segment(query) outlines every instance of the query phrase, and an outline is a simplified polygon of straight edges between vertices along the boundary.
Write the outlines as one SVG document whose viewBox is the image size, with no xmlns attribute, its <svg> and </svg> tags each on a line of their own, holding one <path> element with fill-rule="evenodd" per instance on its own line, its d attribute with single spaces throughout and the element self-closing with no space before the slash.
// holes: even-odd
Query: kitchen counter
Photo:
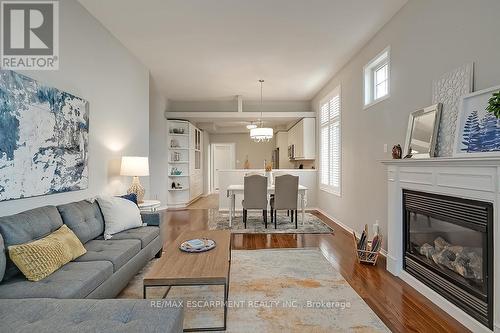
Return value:
<svg viewBox="0 0 500 333">
<path fill-rule="evenodd" d="M 231 169 L 227 170 L 219 170 L 219 211 L 229 211 L 230 200 L 227 196 L 227 187 L 230 185 L 242 185 L 244 182 L 244 178 L 246 174 L 254 172 L 264 172 L 264 169 Z M 317 207 L 316 202 L 317 189 L 318 185 L 317 174 L 317 169 L 273 169 L 273 175 L 284 173 L 299 176 L 299 184 L 307 187 L 308 189 L 306 194 L 307 200 L 307 208 L 313 208 Z M 236 210 L 242 210 L 241 202 L 243 198 L 242 196 L 236 198 Z"/>
</svg>

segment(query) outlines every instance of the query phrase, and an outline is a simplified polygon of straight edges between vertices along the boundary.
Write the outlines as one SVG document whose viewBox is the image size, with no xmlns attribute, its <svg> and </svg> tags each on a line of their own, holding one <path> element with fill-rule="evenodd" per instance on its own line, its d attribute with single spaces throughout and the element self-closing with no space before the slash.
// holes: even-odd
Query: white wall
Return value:
<svg viewBox="0 0 500 333">
<path fill-rule="evenodd" d="M 210 134 L 210 143 L 235 143 L 236 145 L 235 151 L 236 161 L 235 165 L 237 169 L 243 169 L 247 154 L 250 164 L 250 168 L 255 169 L 264 169 L 264 160 L 271 161 L 272 159 L 272 152 L 275 146 L 274 137 L 271 141 L 263 143 L 257 143 L 251 140 L 248 133 L 243 133 L 239 134 Z"/>
<path fill-rule="evenodd" d="M 168 168 L 167 151 L 167 142 L 166 138 L 167 128 L 167 122 L 165 116 L 165 112 L 168 107 L 168 101 L 159 91 L 153 78 L 150 75 L 149 84 L 149 137 L 150 145 L 149 149 L 150 173 L 150 185 L 151 189 L 148 197 L 152 199 L 160 200 L 164 206 L 167 202 L 167 172 Z"/>
<path fill-rule="evenodd" d="M 75 0 L 60 1 L 60 69 L 56 71 L 26 71 L 21 73 L 49 85 L 76 95 L 89 101 L 90 109 L 89 148 L 89 189 L 81 191 L 24 199 L 0 202 L 0 215 L 7 215 L 40 206 L 51 204 L 55 205 L 82 199 L 104 192 L 115 194 L 125 191 L 131 179 L 119 177 L 120 159 L 122 155 L 138 155 L 147 156 L 149 152 L 149 121 L 148 70 Z M 149 178 L 145 177 L 140 180 L 149 189 Z"/>
<path fill-rule="evenodd" d="M 500 11 L 500 1 L 494 0 L 411 0 L 393 18 L 317 95 L 312 102 L 313 109 L 317 110 L 319 101 L 337 85 L 341 84 L 342 114 L 342 196 L 338 197 L 321 191 L 318 196 L 319 207 L 343 224 L 360 231 L 365 223 L 372 224 L 379 219 L 382 233 L 387 237 L 387 194 L 385 169 L 379 161 L 390 158 L 390 150 L 393 144 L 399 143 L 403 145 L 407 127 L 408 115 L 413 111 L 431 104 L 431 81 L 471 60 L 475 63 L 475 91 L 500 84 L 500 21 L 497 16 Z M 363 66 L 388 45 L 391 45 L 391 97 L 367 110 L 362 109 Z M 389 144 L 389 153 L 382 152 L 384 143 Z"/>
</svg>

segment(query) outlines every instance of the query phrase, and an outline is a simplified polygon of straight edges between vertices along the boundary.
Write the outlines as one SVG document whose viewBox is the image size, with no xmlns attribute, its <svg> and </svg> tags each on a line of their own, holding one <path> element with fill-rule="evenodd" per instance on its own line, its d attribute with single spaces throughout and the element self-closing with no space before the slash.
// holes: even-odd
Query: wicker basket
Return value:
<svg viewBox="0 0 500 333">
<path fill-rule="evenodd" d="M 371 251 L 372 245 L 372 241 L 367 241 L 367 249 L 365 250 L 358 249 L 358 240 L 354 231 L 353 232 L 353 240 L 358 262 L 361 263 L 366 263 L 374 265 L 376 265 L 380 250 L 376 251 Z M 383 236 L 379 235 L 380 249 L 382 244 L 382 237 Z"/>
</svg>

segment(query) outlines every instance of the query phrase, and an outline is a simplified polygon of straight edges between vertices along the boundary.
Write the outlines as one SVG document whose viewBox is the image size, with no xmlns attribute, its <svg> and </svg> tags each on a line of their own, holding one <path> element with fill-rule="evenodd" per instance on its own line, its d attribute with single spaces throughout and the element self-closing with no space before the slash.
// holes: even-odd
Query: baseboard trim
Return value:
<svg viewBox="0 0 500 333">
<path fill-rule="evenodd" d="M 338 218 L 334 217 L 327 213 L 322 209 L 318 208 L 314 209 L 331 220 L 349 233 L 352 234 L 354 230 L 355 229 L 353 229 L 345 224 L 346 223 L 341 222 Z M 387 252 L 385 249 L 381 249 L 379 254 L 387 258 Z"/>
<path fill-rule="evenodd" d="M 350 233 L 352 233 L 354 230 L 343 223 L 337 218 L 327 213 L 322 209 L 318 208 L 316 208 L 317 211 L 328 218 L 341 227 L 345 230 Z"/>
</svg>

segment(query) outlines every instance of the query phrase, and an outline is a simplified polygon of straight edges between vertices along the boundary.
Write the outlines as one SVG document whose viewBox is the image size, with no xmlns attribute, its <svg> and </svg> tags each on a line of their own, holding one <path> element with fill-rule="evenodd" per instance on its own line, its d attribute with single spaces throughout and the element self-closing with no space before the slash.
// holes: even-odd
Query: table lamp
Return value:
<svg viewBox="0 0 500 333">
<path fill-rule="evenodd" d="M 132 183 L 130 187 L 127 191 L 128 194 L 134 193 L 136 194 L 138 203 L 144 202 L 145 189 L 140 182 L 139 177 L 144 176 L 149 176 L 149 168 L 148 157 L 128 156 L 123 156 L 121 160 L 121 168 L 120 175 L 125 176 L 132 176 L 133 178 Z"/>
</svg>

